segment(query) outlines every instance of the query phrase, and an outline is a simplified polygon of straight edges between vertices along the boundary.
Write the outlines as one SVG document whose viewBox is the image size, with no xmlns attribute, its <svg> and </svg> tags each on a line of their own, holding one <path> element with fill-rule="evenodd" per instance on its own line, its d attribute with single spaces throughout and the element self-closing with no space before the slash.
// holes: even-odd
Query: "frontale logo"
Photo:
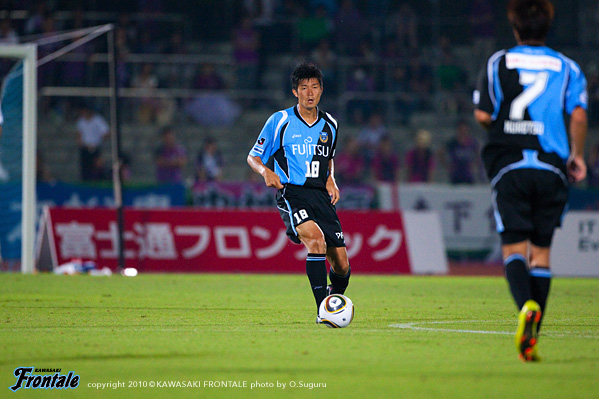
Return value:
<svg viewBox="0 0 599 399">
<path fill-rule="evenodd" d="M 14 376 L 17 379 L 15 385 L 8 388 L 14 392 L 22 388 L 29 389 L 74 389 L 78 387 L 80 382 L 80 376 L 71 371 L 67 374 L 61 374 L 61 369 L 41 369 L 33 367 L 19 367 L 14 370 Z M 53 373 L 51 374 L 35 374 L 37 373 Z"/>
</svg>

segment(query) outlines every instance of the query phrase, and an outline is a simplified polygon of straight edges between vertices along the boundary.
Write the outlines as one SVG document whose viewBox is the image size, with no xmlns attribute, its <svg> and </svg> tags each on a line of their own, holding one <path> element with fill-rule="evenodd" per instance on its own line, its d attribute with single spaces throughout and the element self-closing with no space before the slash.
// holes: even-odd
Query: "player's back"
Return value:
<svg viewBox="0 0 599 399">
<path fill-rule="evenodd" d="M 564 111 L 569 114 L 576 106 L 587 101 L 579 97 L 584 95 L 586 83 L 584 76 L 576 63 L 562 54 L 546 46 L 532 46 L 522 45 L 495 53 L 489 60 L 486 67 L 486 79 L 479 83 L 478 95 L 480 95 L 478 108 L 492 114 L 492 121 L 489 131 L 489 140 L 485 148 L 486 158 L 498 152 L 510 151 L 519 152 L 523 149 L 531 149 L 558 156 L 564 162 L 569 154 L 569 145 L 563 115 Z"/>
</svg>

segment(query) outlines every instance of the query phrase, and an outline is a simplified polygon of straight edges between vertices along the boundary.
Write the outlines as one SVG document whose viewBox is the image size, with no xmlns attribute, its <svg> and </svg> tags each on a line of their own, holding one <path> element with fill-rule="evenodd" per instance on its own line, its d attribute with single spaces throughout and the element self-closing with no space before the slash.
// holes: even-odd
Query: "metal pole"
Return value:
<svg viewBox="0 0 599 399">
<path fill-rule="evenodd" d="M 37 56 L 37 45 L 22 46 L 24 63 L 23 68 L 23 83 L 24 87 L 23 104 L 23 122 L 22 175 L 22 231 L 21 254 L 21 269 L 23 273 L 33 273 L 35 269 L 35 249 L 36 187 L 36 154 L 37 132 L 37 70 L 36 66 Z"/>
<path fill-rule="evenodd" d="M 109 81 L 111 94 L 110 99 L 111 142 L 112 168 L 112 172 L 115 204 L 117 220 L 118 248 L 118 271 L 125 269 L 124 244 L 124 218 L 122 194 L 122 164 L 120 146 L 120 134 L 117 77 L 116 79 L 117 67 L 117 59 L 115 27 L 114 24 L 108 34 L 109 72 Z"/>
</svg>

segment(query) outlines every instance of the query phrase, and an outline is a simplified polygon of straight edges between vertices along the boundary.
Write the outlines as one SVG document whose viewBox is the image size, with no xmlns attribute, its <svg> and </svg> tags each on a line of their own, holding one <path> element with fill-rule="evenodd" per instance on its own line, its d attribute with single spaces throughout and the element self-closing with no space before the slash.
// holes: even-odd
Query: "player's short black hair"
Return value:
<svg viewBox="0 0 599 399">
<path fill-rule="evenodd" d="M 516 31 L 521 41 L 533 40 L 538 41 L 545 41 L 554 16 L 554 8 L 552 3 L 548 0 L 510 0 L 507 7 L 507 14 L 509 22 Z"/>
<path fill-rule="evenodd" d="M 316 65 L 312 63 L 302 63 L 296 67 L 291 75 L 291 83 L 293 91 L 297 89 L 301 81 L 313 78 L 317 78 L 322 88 L 323 85 L 323 75 Z"/>
</svg>

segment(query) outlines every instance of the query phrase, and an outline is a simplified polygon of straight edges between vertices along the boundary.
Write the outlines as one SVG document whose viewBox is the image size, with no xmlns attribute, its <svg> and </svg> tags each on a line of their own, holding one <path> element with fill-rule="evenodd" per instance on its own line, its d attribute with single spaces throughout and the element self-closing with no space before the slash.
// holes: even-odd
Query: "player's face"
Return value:
<svg viewBox="0 0 599 399">
<path fill-rule="evenodd" d="M 293 90 L 293 94 L 298 98 L 298 102 L 300 106 L 306 109 L 310 110 L 316 107 L 320 100 L 322 93 L 323 89 L 318 79 L 314 78 L 310 78 L 302 81 L 299 84 L 297 90 Z"/>
</svg>

